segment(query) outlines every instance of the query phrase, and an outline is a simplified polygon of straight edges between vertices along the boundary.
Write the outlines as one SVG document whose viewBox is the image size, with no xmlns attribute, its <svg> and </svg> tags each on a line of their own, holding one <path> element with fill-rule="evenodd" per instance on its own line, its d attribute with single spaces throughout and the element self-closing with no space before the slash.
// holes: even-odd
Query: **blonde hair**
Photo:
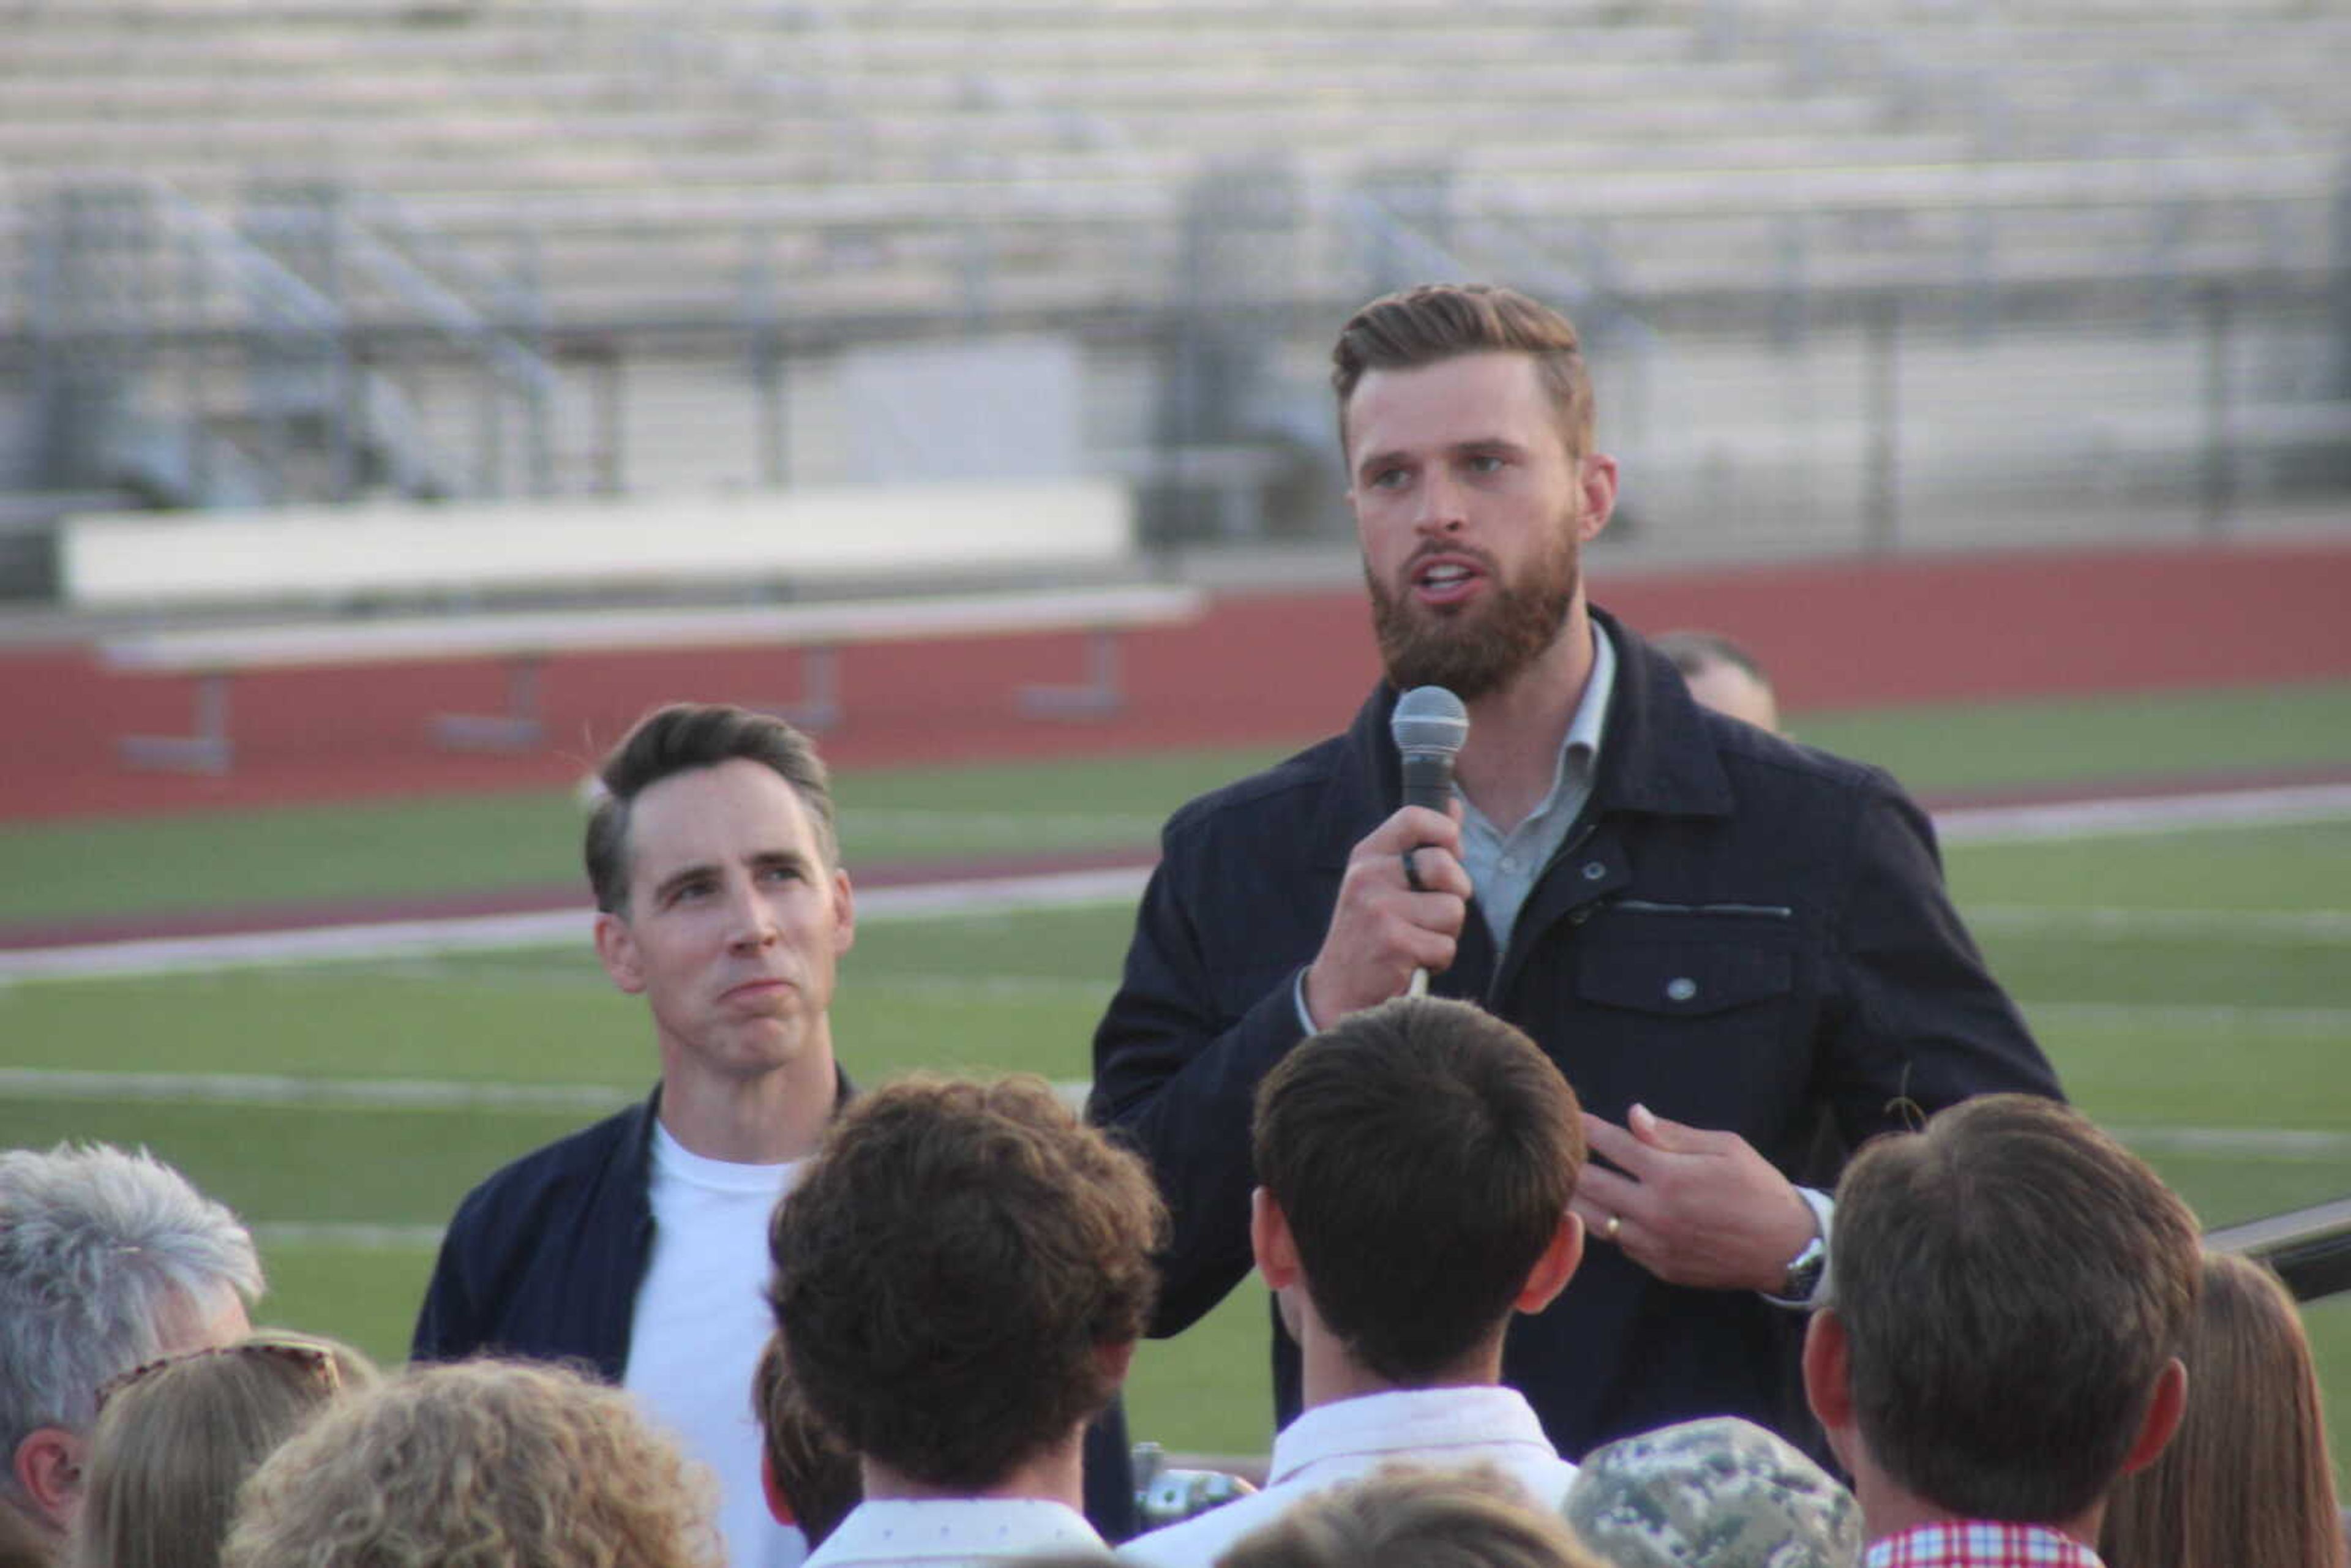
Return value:
<svg viewBox="0 0 2351 1568">
<path fill-rule="evenodd" d="M 2114 1568 L 2343 1568 L 2346 1556 L 2316 1377 L 2305 1333 L 2293 1297 L 2267 1268 L 2231 1254 L 2208 1253 L 2188 1354 L 2189 1397 L 2180 1427 L 2154 1464 L 2123 1479 L 2112 1493 L 2098 1544 L 2100 1557 Z"/>
<path fill-rule="evenodd" d="M 277 1448 L 344 1391 L 367 1386 L 377 1379 L 372 1364 L 348 1345 L 295 1335 L 264 1332 L 231 1344 L 152 1362 L 106 1385 L 90 1447 L 86 1493 L 68 1561 L 77 1568 L 216 1568 L 242 1482 Z"/>
<path fill-rule="evenodd" d="M 1556 1513 L 1538 1506 L 1526 1490 L 1491 1466 L 1450 1471 L 1396 1465 L 1384 1467 L 1367 1480 L 1336 1488 L 1303 1500 L 1267 1525 L 1235 1542 L 1217 1560 L 1217 1568 L 1607 1568 L 1571 1531 Z"/>
<path fill-rule="evenodd" d="M 481 1359 L 407 1368 L 365 1396 L 346 1401 L 279 1450 L 247 1483 L 224 1558 L 225 1568 L 717 1568 L 720 1556 L 713 1517 L 715 1489 L 707 1475 L 649 1425 L 624 1394 L 560 1366 Z"/>
</svg>

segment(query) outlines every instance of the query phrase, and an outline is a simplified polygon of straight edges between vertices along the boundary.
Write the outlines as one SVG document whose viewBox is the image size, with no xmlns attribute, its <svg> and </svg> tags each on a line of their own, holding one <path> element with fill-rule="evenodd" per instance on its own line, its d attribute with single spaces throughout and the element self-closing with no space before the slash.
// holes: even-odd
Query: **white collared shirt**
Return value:
<svg viewBox="0 0 2351 1568">
<path fill-rule="evenodd" d="M 1108 1553 L 1109 1548 L 1082 1515 L 1059 1502 L 1038 1499 L 873 1500 L 858 1505 L 809 1558 L 805 1568 L 881 1568 L 893 1564 L 921 1564 L 927 1568 L 949 1568 L 992 1563 L 1048 1552 Z"/>
<path fill-rule="evenodd" d="M 1577 1471 L 1552 1448 L 1531 1405 L 1515 1390 L 1494 1385 L 1385 1392 L 1334 1402 L 1302 1412 L 1275 1440 L 1266 1489 L 1193 1519 L 1139 1537 L 1121 1549 L 1122 1559 L 1148 1568 L 1207 1568 L 1241 1537 L 1269 1524 L 1301 1500 L 1396 1463 L 1450 1469 L 1491 1465 L 1527 1489 L 1539 1506 L 1555 1513 Z"/>
</svg>

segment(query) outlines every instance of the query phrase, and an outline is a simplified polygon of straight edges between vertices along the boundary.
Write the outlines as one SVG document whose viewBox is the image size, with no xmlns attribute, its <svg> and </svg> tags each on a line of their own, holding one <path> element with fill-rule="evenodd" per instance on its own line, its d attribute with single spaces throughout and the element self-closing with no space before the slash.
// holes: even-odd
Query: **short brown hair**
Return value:
<svg viewBox="0 0 2351 1568">
<path fill-rule="evenodd" d="M 1452 1471 L 1390 1465 L 1366 1479 L 1306 1498 L 1269 1524 L 1235 1542 L 1217 1561 L 1217 1568 L 1606 1568 L 1573 1536 L 1564 1521 L 1491 1467 Z"/>
<path fill-rule="evenodd" d="M 1846 1333 L 1854 1416 L 1873 1459 L 1907 1490 L 1959 1517 L 2044 1523 L 2077 1516 L 2113 1487 L 2167 1364 L 2183 1349 L 2199 1288 L 2199 1239 L 2193 1215 L 2145 1163 L 2075 1111 L 2049 1099 L 2002 1093 L 1969 1100 L 1934 1115 L 1922 1132 L 1882 1136 L 1858 1153 L 1840 1183 L 1834 1225 L 1831 1302 Z"/>
<path fill-rule="evenodd" d="M 793 788 L 805 809 L 828 870 L 838 865 L 838 844 L 828 769 L 807 737 L 779 717 L 725 705 L 674 704 L 647 713 L 604 758 L 596 774 L 601 792 L 586 827 L 582 855 L 598 909 L 614 915 L 625 910 L 629 890 L 628 840 L 632 807 L 642 791 L 678 773 L 745 759 L 770 768 Z"/>
<path fill-rule="evenodd" d="M 1252 1135 L 1256 1177 L 1280 1207 L 1294 1239 L 1315 1312 L 1362 1364 L 1390 1381 L 1411 1386 L 1445 1371 L 1507 1323 L 1513 1301 L 1564 1217 L 1586 1153 L 1576 1098 L 1556 1067 L 1521 1030 L 1462 1001 L 1401 998 L 1348 1017 L 1294 1049 L 1259 1086 Z"/>
<path fill-rule="evenodd" d="M 764 1457 L 776 1491 L 782 1497 L 810 1550 L 822 1543 L 862 1500 L 862 1483 L 857 1458 L 813 1417 L 791 1380 L 780 1337 L 771 1335 L 754 1370 L 752 1402 L 762 1433 Z"/>
<path fill-rule="evenodd" d="M 1386 295 L 1363 307 L 1343 327 L 1333 349 L 1332 382 L 1336 396 L 1343 455 L 1348 437 L 1346 412 L 1362 377 L 1371 371 L 1415 369 L 1479 352 L 1514 352 L 1531 356 L 1556 412 L 1565 450 L 1573 459 L 1589 455 L 1593 445 L 1594 395 L 1577 330 L 1564 316 L 1512 289 L 1487 285 L 1425 284 Z"/>
<path fill-rule="evenodd" d="M 532 1568 L 717 1568 L 720 1554 L 710 1479 L 649 1423 L 627 1394 L 558 1365 L 480 1359 L 439 1364 L 412 1364 L 374 1389 L 338 1403 L 264 1463 L 246 1485 L 224 1559 L 225 1568 L 435 1568 L 455 1563 L 532 1564 Z"/>
<path fill-rule="evenodd" d="M 977 1490 L 1070 1436 L 1116 1392 L 1101 1351 L 1137 1341 L 1148 1321 L 1157 1282 L 1152 1257 L 1165 1227 L 1165 1214 L 1141 1158 L 1079 1121 L 1041 1078 L 1018 1077 L 987 1082 L 915 1074 L 850 1103 L 776 1215 L 769 1239 L 776 1272 L 770 1294 L 793 1379 L 817 1419 L 856 1452 L 927 1485 Z"/>
<path fill-rule="evenodd" d="M 2123 1479 L 2111 1495 L 2098 1544 L 2101 1560 L 2132 1568 L 2337 1568 L 2347 1560 L 2320 1397 L 2308 1339 L 2294 1299 L 2269 1269 L 2235 1254 L 2206 1254 L 2201 1293 L 2187 1354 L 2190 1394 L 2179 1428 L 2155 1464 Z"/>
</svg>

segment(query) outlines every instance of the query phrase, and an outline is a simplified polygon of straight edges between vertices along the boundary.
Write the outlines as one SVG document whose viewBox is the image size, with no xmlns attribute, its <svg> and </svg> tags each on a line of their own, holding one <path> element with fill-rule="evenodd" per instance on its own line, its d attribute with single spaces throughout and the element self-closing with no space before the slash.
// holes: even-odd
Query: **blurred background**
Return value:
<svg viewBox="0 0 2351 1568">
<path fill-rule="evenodd" d="M 2326 0 L 1491 0 L 1470 10 L 1425 0 L 853 0 L 629 4 L 602 0 L 12 0 L 0 59 L 0 591 L 38 597 L 50 580 L 49 520 L 63 510 L 375 498 L 666 494 L 932 477 L 1109 476 L 1135 486 L 1154 546 L 1343 540 L 1323 363 L 1334 323 L 1373 293 L 1430 277 L 1506 279 L 1575 315 L 1601 371 L 1604 439 L 1629 476 L 1614 549 L 1701 559 L 2108 538 L 2157 539 L 2337 525 L 2351 471 L 2350 7 Z"/>
</svg>

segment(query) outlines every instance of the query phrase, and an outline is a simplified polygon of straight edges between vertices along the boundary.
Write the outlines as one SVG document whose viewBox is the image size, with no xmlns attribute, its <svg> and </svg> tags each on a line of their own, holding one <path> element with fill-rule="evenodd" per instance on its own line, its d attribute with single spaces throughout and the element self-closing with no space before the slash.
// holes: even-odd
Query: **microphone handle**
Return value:
<svg viewBox="0 0 2351 1568">
<path fill-rule="evenodd" d="M 1404 805 L 1424 807 L 1442 813 L 1447 810 L 1454 795 L 1454 754 L 1447 752 L 1405 753 L 1401 759 Z"/>
<path fill-rule="evenodd" d="M 1427 969 L 1416 967 L 1412 972 L 1405 995 L 1410 998 L 1423 998 L 1427 994 L 1429 977 Z"/>
</svg>

